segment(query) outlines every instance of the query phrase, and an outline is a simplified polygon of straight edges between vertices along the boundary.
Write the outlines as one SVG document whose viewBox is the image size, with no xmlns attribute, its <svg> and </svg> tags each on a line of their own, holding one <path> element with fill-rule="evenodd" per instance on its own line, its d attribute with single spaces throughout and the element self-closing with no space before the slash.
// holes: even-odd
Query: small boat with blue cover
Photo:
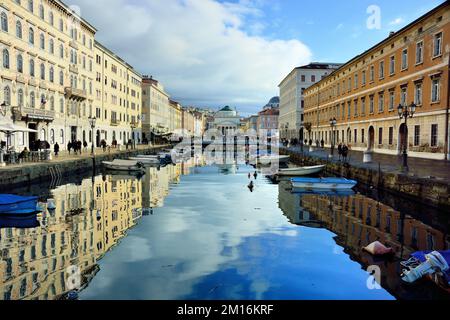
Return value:
<svg viewBox="0 0 450 320">
<path fill-rule="evenodd" d="M 308 189 L 331 190 L 346 190 L 351 189 L 357 185 L 357 181 L 352 180 L 348 180 L 344 178 L 292 178 L 291 181 L 293 188 L 304 189 Z"/>
<path fill-rule="evenodd" d="M 29 215 L 38 211 L 37 206 L 38 197 L 32 196 L 21 196 L 9 194 L 0 194 L 0 215 Z"/>
</svg>

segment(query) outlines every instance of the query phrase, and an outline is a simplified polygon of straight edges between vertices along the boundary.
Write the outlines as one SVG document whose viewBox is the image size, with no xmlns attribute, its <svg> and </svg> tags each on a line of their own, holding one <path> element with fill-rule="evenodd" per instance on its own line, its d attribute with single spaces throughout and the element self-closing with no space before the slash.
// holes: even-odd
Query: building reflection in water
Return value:
<svg viewBox="0 0 450 320">
<path fill-rule="evenodd" d="M 68 280 L 75 266 L 81 276 L 81 288 L 87 285 L 99 270 L 97 262 L 123 238 L 128 230 L 136 225 L 142 216 L 143 208 L 162 207 L 165 198 L 169 193 L 169 185 L 179 183 L 181 173 L 189 173 L 189 168 L 201 163 L 193 160 L 179 165 L 162 168 L 149 168 L 147 173 L 142 178 L 126 175 L 116 175 L 100 176 L 83 180 L 80 185 L 70 184 L 58 187 L 50 192 L 55 201 L 57 210 L 46 210 L 38 216 L 39 227 L 27 229 L 9 228 L 0 229 L 0 300 L 17 300 L 22 299 L 51 300 L 59 298 L 71 290 Z"/>
<path fill-rule="evenodd" d="M 356 194 L 352 196 L 334 196 L 315 194 L 295 194 L 291 193 L 287 182 L 280 182 L 279 187 L 279 206 L 291 223 L 308 226 L 322 226 L 336 234 L 335 240 L 338 245 L 343 247 L 345 252 L 362 265 L 365 269 L 371 265 L 378 265 L 381 269 L 383 287 L 395 295 L 408 294 L 400 281 L 398 261 L 408 258 L 411 253 L 418 251 L 447 250 L 450 246 L 450 239 L 448 235 L 448 230 L 442 231 L 432 227 L 375 200 L 360 194 Z M 395 258 L 391 260 L 378 259 L 363 251 L 362 248 L 377 240 L 394 249 Z"/>
</svg>

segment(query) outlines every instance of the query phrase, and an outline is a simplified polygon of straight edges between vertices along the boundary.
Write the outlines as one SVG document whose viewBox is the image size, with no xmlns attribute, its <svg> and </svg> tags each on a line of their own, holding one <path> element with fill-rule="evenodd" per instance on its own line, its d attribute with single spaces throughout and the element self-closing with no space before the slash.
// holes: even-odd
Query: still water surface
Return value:
<svg viewBox="0 0 450 320">
<path fill-rule="evenodd" d="M 205 166 L 192 162 L 159 169 L 149 168 L 143 177 L 104 174 L 55 187 L 36 186 L 29 190 L 21 190 L 21 194 L 38 194 L 56 199 L 56 212 L 46 212 L 38 217 L 38 228 L 9 228 L 5 224 L 0 232 L 0 299 L 56 299 L 71 289 L 70 280 L 79 273 L 80 299 L 376 299 L 449 298 L 444 293 L 427 283 L 411 287 L 405 286 L 400 282 L 398 260 L 417 250 L 441 250 L 449 248 L 448 218 L 438 213 L 423 213 L 427 218 L 424 222 L 373 198 L 359 194 L 352 196 L 302 195 L 292 194 L 287 183 L 273 184 L 261 175 L 256 178 L 253 193 L 248 188 L 248 174 L 256 170 L 246 166 Z M 377 260 L 360 250 L 374 240 L 379 240 L 394 248 L 397 253 L 393 260 Z M 367 287 L 369 276 L 366 270 L 369 265 L 378 265 L 382 272 L 381 289 L 372 290 Z"/>
</svg>

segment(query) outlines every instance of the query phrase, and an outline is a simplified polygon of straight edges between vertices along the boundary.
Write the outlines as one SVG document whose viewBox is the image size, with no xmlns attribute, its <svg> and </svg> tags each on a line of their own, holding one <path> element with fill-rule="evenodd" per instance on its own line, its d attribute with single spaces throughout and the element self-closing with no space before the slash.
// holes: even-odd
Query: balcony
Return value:
<svg viewBox="0 0 450 320">
<path fill-rule="evenodd" d="M 120 123 L 119 122 L 117 119 L 111 119 L 110 125 L 113 126 L 119 126 Z"/>
<path fill-rule="evenodd" d="M 130 125 L 132 128 L 136 128 L 139 127 L 139 121 L 132 121 L 131 120 Z"/>
<path fill-rule="evenodd" d="M 45 121 L 53 121 L 55 117 L 55 112 L 53 111 L 42 109 L 38 109 L 26 107 L 22 107 L 21 106 L 20 111 L 22 118 L 26 118 L 30 120 Z"/>
<path fill-rule="evenodd" d="M 70 99 L 78 101 L 83 101 L 87 99 L 87 94 L 86 90 L 75 89 L 70 87 L 66 87 L 65 90 L 65 95 L 67 99 Z"/>
</svg>

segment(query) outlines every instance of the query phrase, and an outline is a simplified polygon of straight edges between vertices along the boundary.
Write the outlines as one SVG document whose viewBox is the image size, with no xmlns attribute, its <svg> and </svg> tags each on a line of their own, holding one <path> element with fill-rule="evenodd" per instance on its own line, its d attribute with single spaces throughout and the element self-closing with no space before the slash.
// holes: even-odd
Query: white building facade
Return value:
<svg viewBox="0 0 450 320">
<path fill-rule="evenodd" d="M 317 82 L 341 66 L 341 64 L 333 63 L 311 63 L 311 64 L 295 68 L 283 80 L 279 85 L 280 95 L 280 110 L 279 121 L 280 139 L 296 139 L 303 140 L 305 136 L 303 127 L 304 125 L 304 118 L 303 114 L 304 106 L 303 94 L 304 90 Z"/>
</svg>

